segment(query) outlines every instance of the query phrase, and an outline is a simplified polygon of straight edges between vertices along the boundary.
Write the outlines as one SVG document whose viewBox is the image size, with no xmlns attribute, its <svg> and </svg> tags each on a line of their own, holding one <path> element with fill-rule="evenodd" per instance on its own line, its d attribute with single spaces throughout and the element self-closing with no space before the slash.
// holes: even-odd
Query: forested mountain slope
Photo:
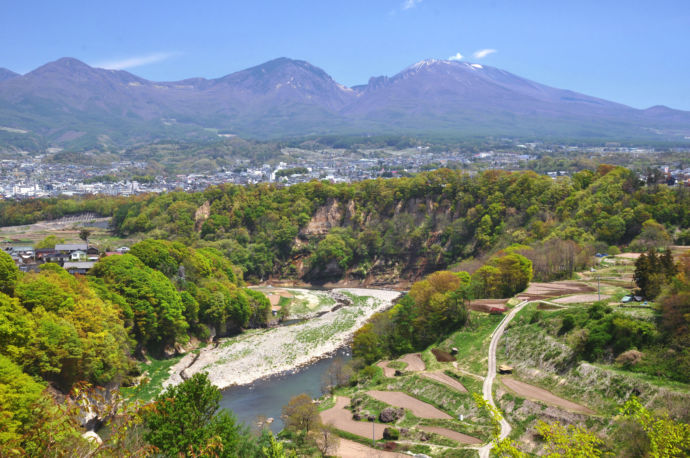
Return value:
<svg viewBox="0 0 690 458">
<path fill-rule="evenodd" d="M 229 184 L 211 188 L 201 193 L 175 193 L 135 198 L 117 207 L 112 224 L 121 235 L 138 234 L 216 248 L 244 270 L 249 279 L 258 280 L 273 277 L 301 279 L 315 282 L 344 279 L 384 282 L 412 279 L 470 258 L 477 258 L 513 244 L 533 245 L 529 255 L 535 265 L 536 279 L 571 275 L 574 263 L 596 250 L 603 251 L 610 245 L 626 244 L 649 235 L 643 231 L 644 223 L 672 234 L 690 227 L 690 194 L 682 187 L 645 186 L 633 171 L 621 167 L 602 166 L 595 172 L 585 171 L 555 180 L 529 172 L 489 171 L 473 176 L 458 171 L 440 170 L 409 178 L 369 180 L 350 184 L 334 184 L 316 181 L 287 187 L 265 184 L 244 187 Z M 568 260 L 546 262 L 544 256 L 554 251 L 563 254 Z"/>
</svg>

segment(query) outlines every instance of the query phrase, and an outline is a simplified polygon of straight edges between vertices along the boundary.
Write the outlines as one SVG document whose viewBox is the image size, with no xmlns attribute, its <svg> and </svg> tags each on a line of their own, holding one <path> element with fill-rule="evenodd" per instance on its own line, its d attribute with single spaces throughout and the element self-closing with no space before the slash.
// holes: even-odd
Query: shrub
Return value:
<svg viewBox="0 0 690 458">
<path fill-rule="evenodd" d="M 383 434 L 383 438 L 387 440 L 398 440 L 399 438 L 399 431 L 397 428 L 391 427 L 386 427 L 384 430 Z"/>
<path fill-rule="evenodd" d="M 573 329 L 574 329 L 575 325 L 575 320 L 573 316 L 571 315 L 567 315 L 563 318 L 561 327 L 559 330 L 559 334 L 562 335 L 568 332 Z"/>
<path fill-rule="evenodd" d="M 637 350 L 633 349 L 624 352 L 619 355 L 616 359 L 616 363 L 623 366 L 627 368 L 628 367 L 633 366 L 637 364 L 641 361 L 643 357 L 643 353 Z"/>
</svg>

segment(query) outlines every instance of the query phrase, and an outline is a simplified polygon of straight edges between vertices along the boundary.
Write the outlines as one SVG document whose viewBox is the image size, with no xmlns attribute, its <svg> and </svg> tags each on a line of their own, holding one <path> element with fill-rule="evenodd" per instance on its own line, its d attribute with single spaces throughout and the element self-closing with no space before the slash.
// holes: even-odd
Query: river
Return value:
<svg viewBox="0 0 690 458">
<path fill-rule="evenodd" d="M 320 397 L 322 393 L 322 378 L 335 358 L 341 357 L 345 362 L 351 359 L 350 347 L 343 347 L 335 354 L 295 371 L 258 380 L 248 385 L 231 387 L 222 391 L 221 408 L 232 410 L 237 418 L 251 428 L 256 422 L 258 415 L 274 418 L 274 422 L 268 426 L 275 433 L 279 432 L 283 427 L 281 416 L 282 407 L 287 404 L 292 397 L 304 393 L 314 398 Z"/>
</svg>

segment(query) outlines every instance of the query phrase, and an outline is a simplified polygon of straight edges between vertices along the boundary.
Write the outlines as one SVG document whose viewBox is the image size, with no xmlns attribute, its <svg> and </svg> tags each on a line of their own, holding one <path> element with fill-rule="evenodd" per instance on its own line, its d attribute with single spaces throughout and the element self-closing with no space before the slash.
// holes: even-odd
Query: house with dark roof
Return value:
<svg viewBox="0 0 690 458">
<path fill-rule="evenodd" d="M 42 248 L 40 249 L 36 249 L 35 252 L 35 257 L 37 261 L 42 261 L 47 257 L 48 257 L 57 253 L 57 251 L 53 248 Z"/>
<path fill-rule="evenodd" d="M 74 275 L 76 274 L 85 275 L 96 263 L 92 261 L 79 261 L 77 262 L 69 261 L 64 263 L 64 269 L 68 271 L 69 273 Z"/>
<path fill-rule="evenodd" d="M 87 243 L 78 243 L 74 244 L 55 244 L 55 250 L 59 252 L 66 253 L 70 253 L 74 251 L 82 251 L 86 252 L 88 248 Z"/>
</svg>

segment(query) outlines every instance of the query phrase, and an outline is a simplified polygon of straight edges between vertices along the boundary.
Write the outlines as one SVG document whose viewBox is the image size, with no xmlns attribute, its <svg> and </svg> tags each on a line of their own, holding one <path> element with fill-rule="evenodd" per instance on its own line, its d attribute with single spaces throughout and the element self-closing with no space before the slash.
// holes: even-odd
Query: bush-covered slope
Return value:
<svg viewBox="0 0 690 458">
<path fill-rule="evenodd" d="M 122 235 L 139 234 L 215 247 L 254 279 L 276 276 L 312 280 L 373 277 L 385 281 L 412 278 L 516 243 L 541 246 L 533 255 L 526 253 L 535 263 L 537 278 L 546 279 L 565 275 L 562 270 L 537 265 L 553 246 L 544 246 L 544 240 L 560 240 L 567 244 L 555 247 L 565 258 L 551 262 L 566 269 L 565 276 L 571 274 L 580 253 L 586 245 L 604 250 L 610 245 L 630 243 L 640 234 L 646 221 L 655 220 L 673 234 L 676 229 L 690 227 L 690 194 L 683 189 L 660 186 L 644 186 L 635 173 L 622 167 L 600 166 L 596 172 L 585 171 L 555 180 L 529 172 L 489 171 L 473 176 L 458 171 L 440 170 L 407 178 L 370 180 L 348 184 L 313 182 L 286 187 L 264 184 L 249 186 L 223 185 L 198 193 L 171 193 L 132 200 L 118 207 L 113 224 Z"/>
</svg>

